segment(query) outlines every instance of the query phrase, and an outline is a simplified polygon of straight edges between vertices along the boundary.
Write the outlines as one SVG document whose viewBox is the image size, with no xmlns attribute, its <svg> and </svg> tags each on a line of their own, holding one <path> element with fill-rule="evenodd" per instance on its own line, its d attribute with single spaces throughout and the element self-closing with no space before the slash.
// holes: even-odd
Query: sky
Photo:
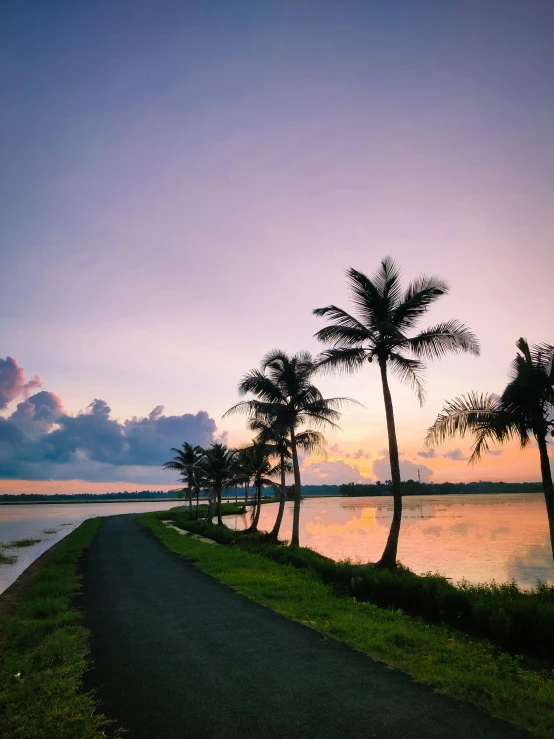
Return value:
<svg viewBox="0 0 554 739">
<path fill-rule="evenodd" d="M 321 350 L 313 335 L 324 324 L 311 310 L 331 303 L 350 308 L 344 272 L 349 266 L 372 275 L 385 255 L 397 259 L 406 282 L 421 273 L 437 274 L 450 284 L 450 293 L 435 305 L 421 327 L 453 316 L 469 324 L 482 344 L 482 357 L 453 356 L 427 367 L 427 400 L 422 409 L 410 389 L 391 381 L 404 476 L 432 480 L 540 480 L 538 452 L 509 445 L 472 467 L 467 464 L 470 441 L 455 439 L 433 453 L 423 447 L 424 436 L 445 401 L 470 390 L 502 392 L 518 338 L 553 343 L 552 278 L 554 269 L 554 5 L 548 0 L 373 1 L 177 2 L 173 0 L 4 1 L 0 5 L 0 79 L 3 101 L 0 117 L 0 421 L 0 492 L 75 492 L 174 487 L 174 474 L 160 470 L 172 446 L 183 442 L 244 444 L 249 438 L 242 417 L 221 418 L 237 399 L 237 382 L 271 348 Z M 325 396 L 348 395 L 364 404 L 343 414 L 340 431 L 328 432 L 328 459 L 303 459 L 303 483 L 332 483 L 381 479 L 387 475 L 387 433 L 378 371 L 370 367 L 353 377 L 323 377 L 317 382 Z"/>
</svg>

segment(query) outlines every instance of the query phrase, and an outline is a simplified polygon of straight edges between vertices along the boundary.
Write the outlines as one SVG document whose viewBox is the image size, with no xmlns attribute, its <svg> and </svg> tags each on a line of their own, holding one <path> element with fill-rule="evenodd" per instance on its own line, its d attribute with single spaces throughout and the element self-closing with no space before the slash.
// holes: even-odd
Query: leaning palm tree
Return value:
<svg viewBox="0 0 554 739">
<path fill-rule="evenodd" d="M 252 521 L 250 526 L 244 530 L 248 532 L 253 532 L 257 531 L 261 509 L 262 490 L 264 485 L 272 486 L 276 486 L 276 482 L 269 477 L 277 472 L 279 465 L 273 466 L 270 461 L 271 450 L 265 443 L 258 440 L 254 440 L 251 445 L 240 450 L 243 454 L 244 458 L 243 468 L 244 472 L 252 482 L 254 490 L 256 491 L 256 496 L 252 510 Z"/>
<path fill-rule="evenodd" d="M 425 313 L 431 304 L 449 291 L 447 284 L 435 276 L 421 276 L 408 285 L 406 290 L 402 289 L 399 269 L 391 257 L 384 258 L 377 273 L 371 278 L 351 268 L 346 273 L 351 292 L 355 316 L 334 305 L 314 310 L 315 315 L 330 319 L 330 324 L 316 333 L 317 339 L 331 346 L 319 356 L 319 367 L 326 370 L 336 370 L 349 373 L 359 369 L 367 363 L 377 363 L 380 371 L 386 415 L 394 506 L 391 526 L 384 552 L 376 566 L 391 568 L 396 566 L 397 551 L 402 511 L 401 480 L 397 437 L 388 376 L 389 369 L 399 379 L 413 387 L 421 404 L 425 401 L 422 374 L 425 367 L 423 360 L 439 359 L 450 352 L 467 352 L 478 355 L 480 351 L 476 337 L 465 325 L 454 319 L 437 324 L 412 336 L 408 335 Z"/>
<path fill-rule="evenodd" d="M 182 480 L 186 483 L 186 496 L 189 502 L 189 518 L 193 517 L 192 504 L 193 492 L 198 489 L 197 481 L 198 471 L 198 463 L 205 453 L 201 446 L 194 446 L 187 442 L 184 442 L 181 448 L 172 448 L 171 451 L 175 453 L 175 457 L 163 465 L 164 469 L 171 469 L 179 472 Z M 198 496 L 197 498 L 197 508 L 198 506 Z"/>
<path fill-rule="evenodd" d="M 328 426 L 336 428 L 340 414 L 339 410 L 343 405 L 357 402 L 346 398 L 335 398 L 325 399 L 321 393 L 312 383 L 312 378 L 317 368 L 310 353 L 306 352 L 290 355 L 280 350 L 272 350 L 262 360 L 260 370 L 252 370 L 245 375 L 239 383 L 239 394 L 244 395 L 250 393 L 258 398 L 240 402 L 227 411 L 225 415 L 238 412 L 245 413 L 249 418 L 270 421 L 276 417 L 280 418 L 287 427 L 290 439 L 295 489 L 293 523 L 291 545 L 299 546 L 299 525 L 301 494 L 301 484 L 297 436 L 299 428 L 307 422 L 316 427 Z"/>
<path fill-rule="evenodd" d="M 197 466 L 202 483 L 210 493 L 210 498 L 206 522 L 211 523 L 215 512 L 217 515 L 218 525 L 223 525 L 221 512 L 222 494 L 224 490 L 234 484 L 235 479 L 235 452 L 224 445 L 219 443 L 214 443 L 205 453 L 203 458 L 199 462 Z"/>
<path fill-rule="evenodd" d="M 527 447 L 534 436 L 538 446 L 542 479 L 548 518 L 552 550 L 554 558 L 554 490 L 546 437 L 554 434 L 554 347 L 546 344 L 530 346 L 525 339 L 521 338 L 516 343 L 518 353 L 512 364 L 508 383 L 501 396 L 484 393 L 471 392 L 446 404 L 428 432 L 426 439 L 426 445 L 440 445 L 444 440 L 457 434 L 463 437 L 467 434 L 473 435 L 474 443 L 469 462 L 474 463 L 480 459 L 482 453 L 489 451 L 489 442 L 501 444 L 513 439 L 518 439 L 521 448 Z"/>
<path fill-rule="evenodd" d="M 249 428 L 257 433 L 257 441 L 266 445 L 270 455 L 279 460 L 275 471 L 280 474 L 280 498 L 278 510 L 274 525 L 268 536 L 277 542 L 283 517 L 286 500 L 286 475 L 293 471 L 291 461 L 292 457 L 290 440 L 287 426 L 280 417 L 277 416 L 271 420 L 253 419 L 249 422 Z M 307 454 L 316 452 L 326 457 L 324 446 L 326 440 L 322 433 L 311 429 L 298 432 L 296 436 L 297 447 Z"/>
</svg>

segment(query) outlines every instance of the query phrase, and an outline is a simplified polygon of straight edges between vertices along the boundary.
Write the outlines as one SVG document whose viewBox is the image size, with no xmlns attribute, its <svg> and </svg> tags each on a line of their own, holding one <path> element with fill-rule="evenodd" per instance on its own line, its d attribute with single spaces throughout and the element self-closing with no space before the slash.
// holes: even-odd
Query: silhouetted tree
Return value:
<svg viewBox="0 0 554 739">
<path fill-rule="evenodd" d="M 299 546 L 299 524 L 301 493 L 301 486 L 297 435 L 300 427 L 308 422 L 316 427 L 330 426 L 336 428 L 340 415 L 339 408 L 352 400 L 345 398 L 337 398 L 325 399 L 311 381 L 316 368 L 312 355 L 305 351 L 291 356 L 280 350 L 275 350 L 268 353 L 262 360 L 260 370 L 252 370 L 243 377 L 239 384 L 239 394 L 244 395 L 250 393 L 258 397 L 254 400 L 242 401 L 231 408 L 225 415 L 237 412 L 247 413 L 248 418 L 269 421 L 277 417 L 286 425 L 289 434 L 295 484 L 295 494 L 291 545 Z"/>
<path fill-rule="evenodd" d="M 192 503 L 193 491 L 198 490 L 197 477 L 199 472 L 198 463 L 202 458 L 205 453 L 201 446 L 194 446 L 187 442 L 184 442 L 181 448 L 172 448 L 171 451 L 175 452 L 175 457 L 163 465 L 164 469 L 170 469 L 178 471 L 182 480 L 187 484 L 187 498 L 189 502 L 189 515 L 192 519 Z M 197 509 L 198 507 L 198 493 L 197 495 Z"/>
<path fill-rule="evenodd" d="M 553 371 L 554 347 L 546 344 L 530 346 L 525 339 L 521 338 L 515 343 L 519 352 L 512 364 L 508 383 L 500 397 L 493 394 L 472 392 L 454 399 L 446 404 L 433 425 L 429 428 L 426 440 L 427 445 L 439 445 L 446 439 L 458 434 L 462 437 L 469 433 L 474 439 L 473 449 L 469 462 L 474 464 L 489 448 L 489 442 L 501 444 L 516 438 L 522 448 L 527 447 L 533 436 L 538 444 L 542 481 L 548 517 L 552 551 L 554 556 L 554 490 L 547 444 L 549 435 L 554 435 L 554 380 Z"/>
<path fill-rule="evenodd" d="M 334 305 L 314 310 L 315 315 L 328 318 L 332 323 L 316 333 L 317 339 L 332 346 L 320 355 L 317 362 L 322 369 L 352 372 L 374 361 L 379 365 L 386 413 L 394 506 L 390 532 L 383 554 L 377 566 L 395 568 L 402 511 L 401 479 L 398 447 L 392 400 L 389 385 L 388 370 L 414 388 L 421 404 L 424 398 L 422 375 L 425 366 L 422 359 L 438 359 L 449 353 L 468 352 L 479 355 L 479 345 L 475 336 L 466 326 L 455 319 L 440 323 L 413 336 L 407 336 L 432 304 L 449 290 L 445 282 L 436 277 L 422 276 L 413 281 L 406 290 L 402 289 L 399 269 L 391 258 L 384 258 L 377 273 L 371 278 L 353 269 L 346 272 L 356 316 Z"/>
</svg>

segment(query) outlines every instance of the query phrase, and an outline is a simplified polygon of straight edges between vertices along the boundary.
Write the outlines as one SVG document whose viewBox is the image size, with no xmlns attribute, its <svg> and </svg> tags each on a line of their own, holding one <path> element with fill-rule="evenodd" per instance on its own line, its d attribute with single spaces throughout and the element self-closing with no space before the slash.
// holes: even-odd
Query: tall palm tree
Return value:
<svg viewBox="0 0 554 739">
<path fill-rule="evenodd" d="M 275 457 L 278 461 L 276 472 L 280 473 L 280 498 L 278 510 L 274 526 L 269 535 L 271 539 L 277 542 L 283 517 L 286 500 L 286 475 L 294 470 L 290 461 L 292 459 L 291 446 L 288 427 L 278 415 L 271 420 L 253 419 L 249 422 L 249 429 L 258 432 L 257 441 L 266 445 L 271 456 Z M 307 430 L 297 433 L 296 439 L 298 448 L 307 453 L 317 452 L 326 457 L 323 445 L 327 442 L 322 433 L 311 429 Z"/>
<path fill-rule="evenodd" d="M 373 278 L 350 268 L 347 273 L 355 316 L 334 305 L 314 310 L 315 315 L 330 319 L 330 324 L 316 333 L 317 339 L 331 346 L 320 355 L 319 368 L 353 373 L 367 363 L 378 363 L 381 377 L 387 425 L 394 505 L 391 526 L 384 552 L 376 566 L 395 568 L 402 512 L 401 477 L 397 437 L 388 374 L 389 369 L 399 379 L 413 387 L 421 404 L 425 401 L 422 374 L 425 367 L 423 360 L 438 359 L 449 353 L 467 352 L 478 355 L 480 351 L 476 337 L 466 326 L 455 319 L 439 323 L 412 336 L 407 336 L 432 304 L 450 289 L 439 277 L 421 276 L 408 285 L 406 290 L 402 289 L 399 269 L 391 257 L 385 257 Z"/>
<path fill-rule="evenodd" d="M 221 512 L 222 494 L 224 490 L 234 484 L 235 476 L 235 452 L 225 445 L 214 442 L 197 465 L 203 484 L 210 493 L 210 499 L 206 521 L 211 524 L 215 509 L 217 516 L 218 525 L 223 525 Z"/>
<path fill-rule="evenodd" d="M 546 437 L 554 434 L 554 347 L 546 344 L 530 346 L 525 339 L 521 338 L 515 343 L 519 352 L 513 362 L 509 374 L 509 381 L 500 397 L 493 394 L 472 392 L 454 399 L 446 404 L 429 430 L 426 439 L 426 445 L 440 445 L 444 440 L 457 434 L 463 437 L 469 433 L 474 439 L 473 449 L 469 462 L 474 464 L 489 447 L 489 442 L 501 444 L 512 439 L 518 439 L 521 448 L 526 448 L 534 436 L 538 446 L 542 479 L 548 518 L 552 550 L 554 558 L 554 490 Z"/>
<path fill-rule="evenodd" d="M 198 463 L 201 460 L 205 453 L 203 448 L 199 446 L 194 446 L 187 442 L 184 442 L 181 448 L 172 448 L 171 451 L 175 453 L 175 457 L 163 465 L 164 469 L 170 469 L 178 471 L 182 480 L 186 482 L 187 488 L 187 498 L 189 502 L 189 515 L 192 519 L 192 505 L 193 491 L 197 489 Z"/>
<path fill-rule="evenodd" d="M 290 439 L 295 489 L 293 523 L 291 545 L 299 546 L 299 525 L 301 494 L 301 484 L 297 437 L 298 429 L 307 422 L 317 427 L 329 426 L 335 428 L 340 417 L 339 409 L 345 404 L 357 402 L 346 398 L 335 398 L 325 399 L 317 388 L 311 382 L 316 366 L 310 353 L 306 352 L 290 355 L 281 350 L 273 350 L 263 358 L 259 370 L 255 369 L 247 373 L 239 383 L 239 392 L 242 396 L 251 392 L 257 399 L 240 402 L 227 411 L 225 415 L 237 412 L 246 413 L 248 417 L 270 421 L 277 416 L 287 426 Z"/>
</svg>

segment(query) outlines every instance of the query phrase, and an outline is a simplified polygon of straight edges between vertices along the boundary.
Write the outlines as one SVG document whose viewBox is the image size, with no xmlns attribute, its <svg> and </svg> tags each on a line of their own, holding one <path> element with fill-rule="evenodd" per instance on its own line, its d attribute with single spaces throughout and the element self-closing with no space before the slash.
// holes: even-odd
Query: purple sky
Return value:
<svg viewBox="0 0 554 739">
<path fill-rule="evenodd" d="M 554 4 L 548 0 L 317 2 L 222 2 L 5 0 L 0 5 L 0 69 L 4 103 L 0 117 L 1 181 L 0 357 L 13 356 L 29 376 L 40 374 L 44 389 L 61 397 L 68 418 L 101 398 L 111 407 L 111 419 L 145 418 L 160 404 L 166 417 L 188 417 L 204 410 L 233 445 L 248 440 L 241 418 L 221 421 L 221 414 L 236 401 L 236 382 L 270 348 L 319 350 L 311 335 L 323 325 L 310 311 L 331 302 L 348 307 L 344 270 L 350 266 L 371 274 L 388 253 L 399 261 L 407 280 L 421 272 L 436 273 L 451 283 L 451 294 L 438 303 L 426 323 L 454 316 L 469 323 L 483 343 L 482 358 L 452 357 L 428 368 L 428 401 L 422 410 L 409 389 L 393 384 L 400 444 L 408 460 L 424 463 L 437 479 L 540 479 L 536 454 L 507 450 L 476 468 L 466 468 L 467 443 L 456 440 L 433 459 L 417 457 L 425 432 L 445 400 L 471 389 L 501 391 L 518 336 L 553 343 L 554 205 Z M 342 433 L 329 434 L 330 463 L 306 465 L 305 481 L 374 478 L 381 472 L 386 432 L 378 374 L 370 369 L 353 378 L 322 378 L 324 393 L 354 396 L 367 406 L 344 415 Z M 54 468 L 49 476 L 100 481 L 172 483 L 157 467 L 145 471 L 115 462 L 91 474 L 89 452 L 80 448 L 64 469 Z M 6 418 L 16 410 L 17 398 L 2 413 Z"/>
</svg>

